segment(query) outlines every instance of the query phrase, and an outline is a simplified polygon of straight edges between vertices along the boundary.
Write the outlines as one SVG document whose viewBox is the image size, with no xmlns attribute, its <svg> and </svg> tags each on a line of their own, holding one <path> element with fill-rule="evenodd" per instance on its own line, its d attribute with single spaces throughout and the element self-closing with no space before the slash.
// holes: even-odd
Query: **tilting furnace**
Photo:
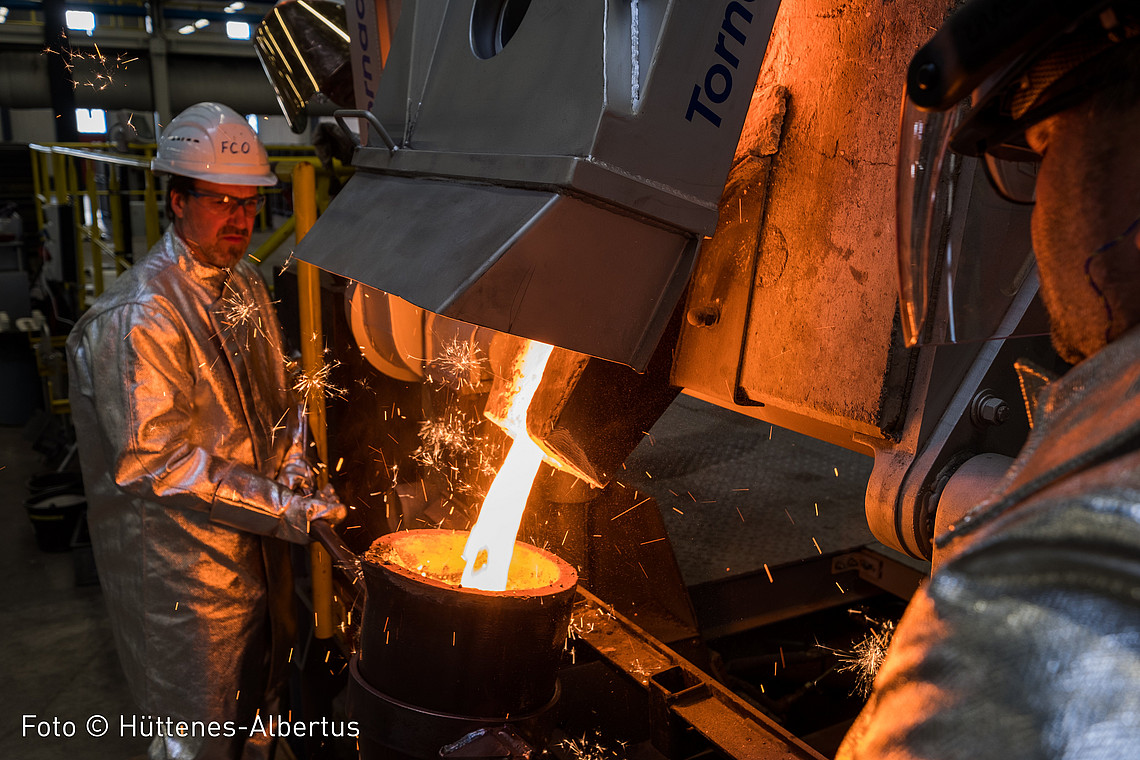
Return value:
<svg viewBox="0 0 1140 760">
<path fill-rule="evenodd" d="M 350 698 L 367 726 L 361 755 L 508 757 L 585 754 L 575 738 L 584 728 L 623 726 L 628 756 L 817 757 L 817 751 L 706 672 L 716 670 L 667 544 L 609 534 L 633 497 L 611 484 L 627 456 L 679 392 L 874 457 L 864 504 L 867 522 L 878 541 L 913 558 L 930 559 L 934 529 L 975 504 L 1004 472 L 1031 425 L 1033 383 L 1056 363 L 1036 295 L 1026 211 L 998 199 L 977 167 L 966 161 L 948 235 L 984 251 L 985 271 L 955 273 L 956 291 L 936 298 L 970 298 L 995 334 L 1034 336 L 904 349 L 897 315 L 894 190 L 900 105 L 906 64 L 948 12 L 945 0 L 727 0 L 474 0 L 335 3 L 280 3 L 257 34 L 264 65 L 294 120 L 313 91 L 346 91 L 345 76 L 354 75 L 357 108 L 336 117 L 361 135 L 351 160 L 357 171 L 295 251 L 297 258 L 326 270 L 323 303 L 344 397 L 330 412 L 330 455 L 339 491 L 356 508 L 341 561 L 364 566 L 370 598 L 355 628 Z M 467 528 L 502 456 L 522 438 L 534 442 L 542 462 L 520 534 L 557 554 L 555 580 L 505 593 L 459 588 L 420 559 L 396 568 L 367 546 L 378 536 L 411 528 Z M 826 593 L 812 567 L 790 570 L 783 596 L 753 592 L 744 579 L 719 598 L 724 619 L 782 620 L 891 591 L 904 599 L 921 574 L 879 553 L 862 550 L 825 558 Z M 312 19 L 346 29 L 328 44 L 309 43 L 311 56 L 339 47 L 351 65 L 321 64 L 324 78 L 297 76 L 304 67 L 288 45 Z M 457 682 L 455 651 L 504 676 L 484 700 L 435 699 Z M 520 379 L 511 369 L 534 341 L 554 347 L 521 415 L 508 409 Z M 400 635 L 424 645 L 407 673 L 372 663 L 392 641 L 394 616 L 402 618 Z M 487 666 L 506 649 L 528 650 L 532 633 L 545 642 L 533 668 Z M 645 579 L 613 576 L 605 559 L 622 540 Z M 571 588 L 581 574 L 573 616 L 552 600 Z M 529 677 L 544 694 L 508 706 Z M 393 585 L 410 585 L 408 607 L 392 610 Z M 489 630 L 498 632 L 494 656 L 477 643 Z M 419 671 L 428 687 L 408 687 Z"/>
</svg>

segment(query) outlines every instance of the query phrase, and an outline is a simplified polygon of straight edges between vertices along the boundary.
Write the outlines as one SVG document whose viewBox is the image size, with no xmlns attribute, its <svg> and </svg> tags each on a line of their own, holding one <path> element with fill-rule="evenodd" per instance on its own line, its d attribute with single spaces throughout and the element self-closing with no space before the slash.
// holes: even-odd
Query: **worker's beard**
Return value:
<svg viewBox="0 0 1140 760">
<path fill-rule="evenodd" d="M 244 228 L 225 226 L 219 232 L 218 243 L 220 247 L 219 255 L 225 259 L 227 263 L 221 265 L 227 267 L 231 267 L 238 263 L 245 254 L 249 244 L 250 238 L 249 231 Z M 241 238 L 241 242 L 231 242 L 227 238 L 231 236 L 237 236 Z"/>
<path fill-rule="evenodd" d="M 245 228 L 232 225 L 227 225 L 219 229 L 212 242 L 205 242 L 188 237 L 184 238 L 198 259 L 203 262 L 219 268 L 230 268 L 237 264 L 245 254 L 249 244 L 250 234 Z"/>
</svg>

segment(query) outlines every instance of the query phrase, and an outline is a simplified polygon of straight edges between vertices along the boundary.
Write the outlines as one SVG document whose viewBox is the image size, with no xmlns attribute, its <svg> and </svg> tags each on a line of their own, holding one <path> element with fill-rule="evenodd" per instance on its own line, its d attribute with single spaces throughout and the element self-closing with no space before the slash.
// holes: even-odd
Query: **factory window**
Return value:
<svg viewBox="0 0 1140 760">
<path fill-rule="evenodd" d="M 92 11 L 67 10 L 65 13 L 65 19 L 67 27 L 72 30 L 79 31 L 84 31 L 90 37 L 95 29 L 96 23 L 95 15 Z"/>
<path fill-rule="evenodd" d="M 239 21 L 226 21 L 226 33 L 229 38 L 235 40 L 250 40 L 250 27 L 248 23 Z"/>
<path fill-rule="evenodd" d="M 76 123 L 78 132 L 84 134 L 105 134 L 107 130 L 105 110 L 101 109 L 90 109 L 78 108 L 75 110 L 76 116 Z"/>
</svg>

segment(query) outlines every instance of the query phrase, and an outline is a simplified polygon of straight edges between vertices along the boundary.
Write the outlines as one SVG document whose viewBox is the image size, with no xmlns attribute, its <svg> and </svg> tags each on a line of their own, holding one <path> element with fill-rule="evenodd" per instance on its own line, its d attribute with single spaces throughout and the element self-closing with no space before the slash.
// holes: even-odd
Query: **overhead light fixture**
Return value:
<svg viewBox="0 0 1140 760">
<path fill-rule="evenodd" d="M 7 16 L 9 12 L 9 8 L 4 6 L 0 6 L 0 24 L 5 23 Z"/>
<path fill-rule="evenodd" d="M 202 29 L 210 25 L 210 21 L 208 19 L 200 18 L 193 23 L 194 29 Z"/>
<path fill-rule="evenodd" d="M 230 14 L 235 13 L 245 8 L 245 3 L 238 1 L 239 2 L 234 2 L 224 8 L 223 11 Z"/>
<path fill-rule="evenodd" d="M 193 24 L 188 24 L 178 29 L 178 33 L 184 35 L 191 34 L 195 32 L 196 30 Z"/>
<path fill-rule="evenodd" d="M 76 31 L 82 31 L 91 36 L 96 26 L 96 20 L 95 15 L 92 11 L 70 10 L 66 10 L 65 15 L 65 22 L 68 29 Z"/>
<path fill-rule="evenodd" d="M 226 21 L 226 31 L 228 38 L 236 40 L 249 40 L 251 35 L 250 26 L 247 22 L 235 21 Z"/>
</svg>

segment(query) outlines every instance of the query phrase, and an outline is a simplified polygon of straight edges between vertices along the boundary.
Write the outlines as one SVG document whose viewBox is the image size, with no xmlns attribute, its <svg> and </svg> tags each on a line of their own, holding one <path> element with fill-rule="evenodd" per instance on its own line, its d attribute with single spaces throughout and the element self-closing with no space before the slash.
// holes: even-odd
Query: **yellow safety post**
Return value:
<svg viewBox="0 0 1140 760">
<path fill-rule="evenodd" d="M 312 377 L 321 369 L 323 362 L 323 334 L 321 320 L 319 274 L 316 266 L 303 262 L 297 262 L 302 371 Z M 314 541 L 310 546 L 313 609 L 314 613 L 314 636 L 319 639 L 330 639 L 335 632 L 332 610 L 332 572 L 331 557 L 320 543 Z M 296 221 L 296 238 L 298 244 L 316 222 L 315 173 L 311 163 L 298 163 L 292 172 L 293 184 L 294 217 Z M 324 397 L 318 388 L 310 390 L 307 405 L 310 426 L 321 462 L 327 462 L 327 434 Z M 320 472 L 320 484 L 327 482 L 327 472 Z"/>
</svg>

